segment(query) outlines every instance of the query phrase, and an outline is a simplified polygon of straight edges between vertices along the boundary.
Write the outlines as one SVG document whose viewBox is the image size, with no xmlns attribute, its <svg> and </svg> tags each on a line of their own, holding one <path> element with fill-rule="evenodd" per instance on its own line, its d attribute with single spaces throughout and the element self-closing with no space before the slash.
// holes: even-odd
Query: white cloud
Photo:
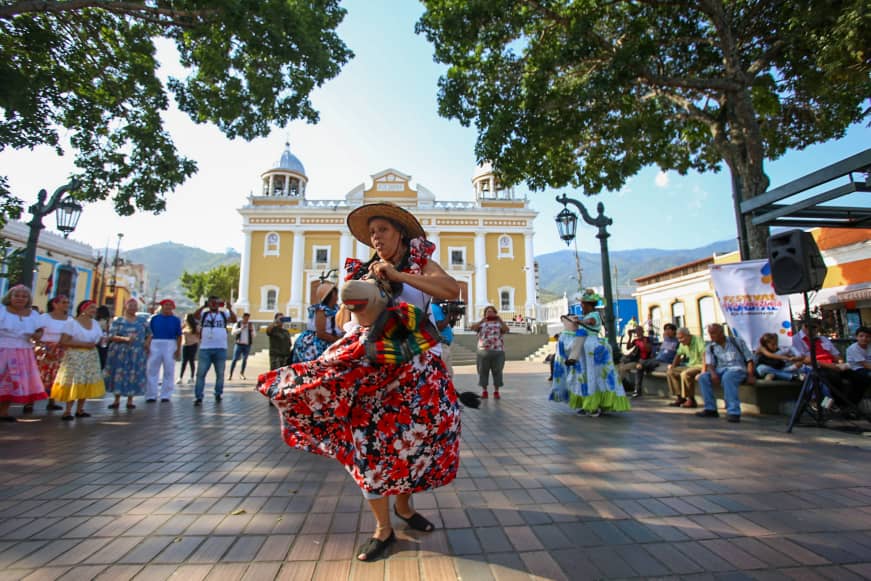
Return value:
<svg viewBox="0 0 871 581">
<path fill-rule="evenodd" d="M 669 184 L 669 178 L 667 173 L 663 171 L 659 171 L 654 180 L 657 187 L 662 188 L 666 188 Z"/>
</svg>

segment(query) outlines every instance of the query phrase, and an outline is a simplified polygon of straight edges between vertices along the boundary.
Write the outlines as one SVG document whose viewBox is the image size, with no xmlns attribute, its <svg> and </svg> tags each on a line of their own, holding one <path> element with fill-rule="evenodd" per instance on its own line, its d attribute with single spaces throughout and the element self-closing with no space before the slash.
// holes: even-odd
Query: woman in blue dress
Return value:
<svg viewBox="0 0 871 581">
<path fill-rule="evenodd" d="M 112 322 L 109 331 L 109 345 L 104 372 L 104 378 L 107 392 L 114 392 L 115 401 L 107 407 L 111 409 L 119 409 L 121 396 L 127 396 L 126 409 L 134 409 L 133 397 L 144 394 L 147 382 L 146 368 L 151 337 L 151 331 L 146 318 L 137 316 L 138 303 L 136 299 L 130 299 L 125 304 L 124 314 Z"/>
<path fill-rule="evenodd" d="M 609 345 L 597 335 L 602 325 L 600 314 L 594 309 L 601 298 L 588 289 L 580 299 L 583 314 L 579 316 L 582 324 L 588 331 L 582 347 L 583 352 L 578 359 L 583 368 L 578 375 L 578 381 L 569 400 L 570 407 L 595 417 L 609 411 L 629 411 L 631 407 L 621 383 L 618 379 Z"/>
<path fill-rule="evenodd" d="M 308 321 L 307 328 L 296 340 L 293 347 L 291 358 L 291 363 L 299 363 L 316 359 L 333 343 L 342 337 L 343 333 L 336 324 L 336 315 L 338 311 L 338 291 L 335 284 L 322 280 L 315 292 L 315 303 L 308 310 Z"/>
</svg>

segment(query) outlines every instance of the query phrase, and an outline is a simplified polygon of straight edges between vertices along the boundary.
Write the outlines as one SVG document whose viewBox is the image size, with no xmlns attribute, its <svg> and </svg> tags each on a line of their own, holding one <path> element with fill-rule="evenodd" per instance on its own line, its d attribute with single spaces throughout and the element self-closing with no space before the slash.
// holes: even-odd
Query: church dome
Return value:
<svg viewBox="0 0 871 581">
<path fill-rule="evenodd" d="M 274 169 L 280 169 L 290 171 L 298 174 L 302 176 L 306 175 L 304 167 L 302 163 L 290 150 L 290 143 L 285 143 L 285 149 L 277 165 Z"/>
<path fill-rule="evenodd" d="M 485 161 L 480 165 L 477 166 L 475 171 L 473 175 L 473 181 L 478 178 L 484 176 L 489 175 L 493 173 L 493 166 L 489 161 Z"/>
</svg>

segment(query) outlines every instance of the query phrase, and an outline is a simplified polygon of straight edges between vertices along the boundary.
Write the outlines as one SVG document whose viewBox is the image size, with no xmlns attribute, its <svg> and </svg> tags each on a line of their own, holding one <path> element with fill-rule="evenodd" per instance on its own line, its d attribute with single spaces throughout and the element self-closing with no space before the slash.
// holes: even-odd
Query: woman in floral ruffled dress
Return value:
<svg viewBox="0 0 871 581">
<path fill-rule="evenodd" d="M 431 532 L 436 526 L 415 510 L 411 501 L 412 493 L 447 485 L 455 478 L 459 463 L 460 411 L 454 387 L 442 361 L 438 345 L 420 353 L 404 363 L 376 365 L 366 359 L 366 327 L 357 326 L 329 348 L 319 359 L 282 368 L 260 376 L 261 391 L 270 395 L 282 411 L 283 437 L 289 445 L 340 460 L 361 488 L 377 523 L 373 536 L 357 552 L 358 561 L 376 561 L 396 539 L 391 523 L 389 497 L 395 497 L 394 514 L 415 530 Z M 360 241 L 374 248 L 376 253 L 368 263 L 348 260 L 349 278 L 374 278 L 390 284 L 395 301 L 412 305 L 434 323 L 428 304 L 434 299 L 455 299 L 460 291 L 458 283 L 430 258 L 435 246 L 425 239 L 423 228 L 413 215 L 392 203 L 366 204 L 351 212 L 347 220 L 350 232 Z"/>
</svg>

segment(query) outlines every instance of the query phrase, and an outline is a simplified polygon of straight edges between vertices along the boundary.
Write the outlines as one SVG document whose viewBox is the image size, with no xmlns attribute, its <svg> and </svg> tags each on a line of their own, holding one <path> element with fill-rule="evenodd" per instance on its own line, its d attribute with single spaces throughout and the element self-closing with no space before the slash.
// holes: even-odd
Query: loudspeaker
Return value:
<svg viewBox="0 0 871 581">
<path fill-rule="evenodd" d="M 827 272 L 822 256 L 811 234 L 799 229 L 793 229 L 771 236 L 768 241 L 767 247 L 772 279 L 775 291 L 778 295 L 782 295 L 819 290 L 822 286 Z"/>
</svg>

